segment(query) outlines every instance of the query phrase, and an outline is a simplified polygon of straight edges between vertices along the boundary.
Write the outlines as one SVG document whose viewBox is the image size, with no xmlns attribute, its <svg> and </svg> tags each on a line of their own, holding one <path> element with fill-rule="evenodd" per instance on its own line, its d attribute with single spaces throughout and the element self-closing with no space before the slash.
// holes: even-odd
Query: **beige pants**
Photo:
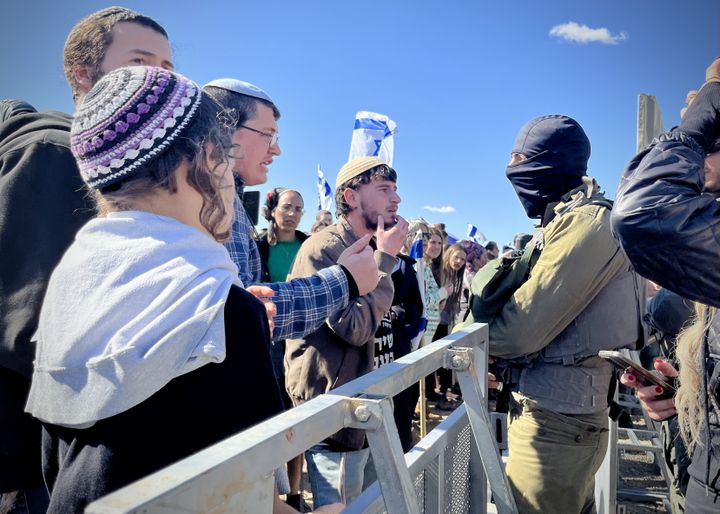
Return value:
<svg viewBox="0 0 720 514">
<path fill-rule="evenodd" d="M 532 406 L 527 403 L 520 405 L 516 403 L 511 413 L 508 433 L 509 457 L 506 471 L 520 513 L 569 514 L 590 513 L 595 512 L 594 495 L 594 477 L 604 458 L 608 442 L 608 419 L 605 411 L 596 414 L 576 415 L 564 415 Z"/>
</svg>

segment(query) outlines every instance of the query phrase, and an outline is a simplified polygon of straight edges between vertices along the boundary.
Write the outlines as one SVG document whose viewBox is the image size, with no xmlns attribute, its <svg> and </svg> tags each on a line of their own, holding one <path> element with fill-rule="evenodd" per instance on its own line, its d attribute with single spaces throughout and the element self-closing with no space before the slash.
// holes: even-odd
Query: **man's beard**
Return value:
<svg viewBox="0 0 720 514">
<path fill-rule="evenodd" d="M 377 220 L 380 215 L 377 211 L 369 212 L 364 208 L 362 201 L 360 207 L 362 213 L 362 217 L 364 222 L 367 229 L 372 231 L 376 231 L 378 224 Z M 386 221 L 383 215 L 383 220 L 385 221 L 384 226 L 385 229 L 389 229 L 397 224 L 397 220 L 394 216 L 390 224 Z"/>
</svg>

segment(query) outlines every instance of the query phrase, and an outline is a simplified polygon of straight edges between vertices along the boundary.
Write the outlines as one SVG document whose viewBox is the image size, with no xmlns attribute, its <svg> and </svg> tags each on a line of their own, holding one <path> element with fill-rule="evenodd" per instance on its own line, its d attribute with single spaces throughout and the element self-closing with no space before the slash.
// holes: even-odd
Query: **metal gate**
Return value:
<svg viewBox="0 0 720 514">
<path fill-rule="evenodd" d="M 378 480 L 347 508 L 345 512 L 432 513 L 484 513 L 488 511 L 488 482 L 495 502 L 489 510 L 505 513 L 518 512 L 503 468 L 487 408 L 486 391 L 488 328 L 483 324 L 474 324 L 308 402 L 214 445 L 90 504 L 85 512 L 96 514 L 122 513 L 229 512 L 271 513 L 274 490 L 273 471 L 295 456 L 344 427 L 365 429 Z M 465 403 L 403 456 L 392 413 L 391 398 L 440 367 L 456 370 Z"/>
</svg>

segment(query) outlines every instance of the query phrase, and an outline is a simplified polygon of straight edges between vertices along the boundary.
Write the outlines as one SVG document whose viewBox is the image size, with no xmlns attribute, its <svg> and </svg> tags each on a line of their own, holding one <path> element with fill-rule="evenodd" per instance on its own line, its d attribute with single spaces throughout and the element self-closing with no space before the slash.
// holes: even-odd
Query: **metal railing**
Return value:
<svg viewBox="0 0 720 514">
<path fill-rule="evenodd" d="M 215 513 L 228 512 L 271 513 L 274 490 L 274 470 L 323 439 L 346 427 L 364 429 L 366 433 L 378 480 L 347 508 L 347 512 L 387 512 L 391 514 L 426 512 L 486 512 L 488 482 L 498 513 L 513 513 L 517 510 L 501 461 L 487 407 L 487 324 L 474 324 L 308 402 L 214 445 L 90 504 L 85 511 L 93 514 L 203 512 Z M 465 403 L 404 456 L 392 412 L 391 398 L 441 367 L 456 370 Z"/>
</svg>

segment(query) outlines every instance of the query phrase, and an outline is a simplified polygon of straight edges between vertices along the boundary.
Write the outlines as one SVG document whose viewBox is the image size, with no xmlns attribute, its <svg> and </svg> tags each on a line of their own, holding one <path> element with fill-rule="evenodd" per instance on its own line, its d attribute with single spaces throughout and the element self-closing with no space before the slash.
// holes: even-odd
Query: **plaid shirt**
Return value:
<svg viewBox="0 0 720 514">
<path fill-rule="evenodd" d="M 271 301 L 276 305 L 277 313 L 274 318 L 275 328 L 273 334 L 273 340 L 301 338 L 317 330 L 329 315 L 345 307 L 349 299 L 349 285 L 344 271 L 337 265 L 324 269 L 307 278 L 297 278 L 288 282 L 260 283 L 261 271 L 261 264 L 259 252 L 253 236 L 254 229 L 238 195 L 236 195 L 234 206 L 234 220 L 231 231 L 231 238 L 225 245 L 232 259 L 240 270 L 239 276 L 244 286 L 255 285 L 263 285 L 272 288 L 275 293 Z"/>
</svg>

